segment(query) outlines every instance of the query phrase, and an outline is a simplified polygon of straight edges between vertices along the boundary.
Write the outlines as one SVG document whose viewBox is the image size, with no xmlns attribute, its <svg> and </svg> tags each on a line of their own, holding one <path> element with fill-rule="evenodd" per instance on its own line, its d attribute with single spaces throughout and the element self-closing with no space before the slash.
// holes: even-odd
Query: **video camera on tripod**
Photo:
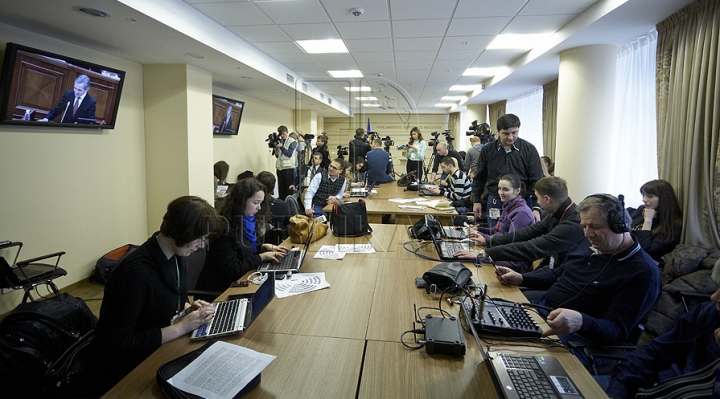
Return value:
<svg viewBox="0 0 720 399">
<path fill-rule="evenodd" d="M 491 141 L 496 137 L 492 133 L 489 124 L 485 123 L 478 124 L 478 120 L 474 120 L 466 133 L 466 136 L 470 136 L 474 135 L 480 138 L 480 143 L 484 145 Z"/>
<path fill-rule="evenodd" d="M 337 148 L 337 157 L 340 158 L 344 159 L 345 156 L 349 154 L 349 151 L 347 146 L 338 145 Z"/>
<path fill-rule="evenodd" d="M 274 133 L 269 134 L 267 139 L 265 140 L 268 144 L 268 147 L 272 149 L 276 147 L 281 141 L 281 137 L 276 132 L 272 132 Z"/>
<path fill-rule="evenodd" d="M 439 141 L 439 137 L 440 135 L 444 135 L 448 144 L 451 145 L 451 144 L 454 139 L 450 134 L 451 130 L 447 129 L 445 129 L 443 133 L 435 132 L 430 133 L 433 138 L 428 142 L 428 145 L 432 147 L 436 147 L 436 146 Z"/>
</svg>

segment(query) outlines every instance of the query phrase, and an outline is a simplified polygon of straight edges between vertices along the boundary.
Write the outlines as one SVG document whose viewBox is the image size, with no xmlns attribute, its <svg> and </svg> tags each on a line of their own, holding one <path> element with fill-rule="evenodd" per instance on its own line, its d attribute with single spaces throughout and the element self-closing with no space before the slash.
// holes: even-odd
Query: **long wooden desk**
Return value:
<svg viewBox="0 0 720 399">
<path fill-rule="evenodd" d="M 412 350 L 405 348 L 399 341 L 402 333 L 413 328 L 414 314 L 413 305 L 437 307 L 439 295 L 427 295 L 424 290 L 415 287 L 414 279 L 439 262 L 419 258 L 402 248 L 402 244 L 410 240 L 405 226 L 373 225 L 373 236 L 353 238 L 336 238 L 331 234 L 312 244 L 300 272 L 324 272 L 331 288 L 282 299 L 275 298 L 246 332 L 222 340 L 278 356 L 263 372 L 261 384 L 245 397 L 252 398 L 439 398 L 499 398 L 492 379 L 472 336 L 465 333 L 467 351 L 464 357 L 457 358 L 445 355 L 428 355 L 424 349 Z M 199 347 L 202 343 L 191 343 L 188 337 L 182 337 L 162 346 L 103 397 L 110 398 L 163 398 L 155 380 L 155 372 L 163 363 Z M 567 370 L 586 398 L 605 397 L 603 392 L 576 358 L 563 349 L 532 346 L 522 346 L 522 342 L 503 343 L 495 338 L 498 349 L 504 352 L 550 354 L 557 357 Z M 495 278 L 493 268 L 487 265 L 477 268 L 468 262 L 474 281 L 487 284 L 490 296 L 525 302 L 524 296 L 517 288 L 500 285 Z M 342 261 L 312 258 L 321 245 L 370 242 L 377 248 L 375 254 L 347 254 Z M 420 252 L 434 257 L 434 248 L 411 242 Z M 227 295 L 255 289 L 251 288 L 230 288 L 218 299 L 223 300 Z M 451 307 L 443 300 L 443 310 L 458 315 L 458 305 Z"/>
</svg>

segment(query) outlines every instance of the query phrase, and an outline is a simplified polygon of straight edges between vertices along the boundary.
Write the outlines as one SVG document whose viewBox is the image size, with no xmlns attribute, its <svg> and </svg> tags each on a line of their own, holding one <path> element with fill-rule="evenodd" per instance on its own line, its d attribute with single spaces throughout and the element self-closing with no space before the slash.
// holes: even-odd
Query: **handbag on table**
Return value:
<svg viewBox="0 0 720 399">
<path fill-rule="evenodd" d="M 335 203 L 330 214 L 330 226 L 334 235 L 341 237 L 357 237 L 371 234 L 373 230 L 369 225 L 367 215 L 366 205 L 364 199 L 359 199 L 357 202 Z"/>
<path fill-rule="evenodd" d="M 290 217 L 289 235 L 291 242 L 301 244 L 306 243 L 308 236 L 310 232 L 310 228 L 314 226 L 314 232 L 311 242 L 315 242 L 326 235 L 328 228 L 328 224 L 314 222 L 312 218 L 306 215 L 298 214 Z"/>
</svg>

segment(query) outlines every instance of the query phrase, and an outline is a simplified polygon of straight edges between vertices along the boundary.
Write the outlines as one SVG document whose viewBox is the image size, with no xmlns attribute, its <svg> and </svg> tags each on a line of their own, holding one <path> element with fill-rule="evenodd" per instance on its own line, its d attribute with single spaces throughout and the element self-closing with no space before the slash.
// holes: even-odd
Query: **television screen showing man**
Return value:
<svg viewBox="0 0 720 399">
<path fill-rule="evenodd" d="M 96 105 L 96 101 L 88 92 L 90 85 L 90 78 L 86 75 L 80 75 L 75 80 L 73 90 L 66 91 L 58 104 L 47 114 L 45 118 L 37 120 L 41 122 L 56 121 L 60 123 L 84 123 L 89 124 L 96 123 L 95 117 Z M 59 120 L 56 119 L 60 116 Z"/>
<path fill-rule="evenodd" d="M 227 110 L 226 115 L 223 119 L 223 120 L 218 129 L 219 133 L 234 133 L 235 131 L 233 128 L 233 122 L 232 113 L 233 109 L 232 106 L 228 106 Z"/>
</svg>

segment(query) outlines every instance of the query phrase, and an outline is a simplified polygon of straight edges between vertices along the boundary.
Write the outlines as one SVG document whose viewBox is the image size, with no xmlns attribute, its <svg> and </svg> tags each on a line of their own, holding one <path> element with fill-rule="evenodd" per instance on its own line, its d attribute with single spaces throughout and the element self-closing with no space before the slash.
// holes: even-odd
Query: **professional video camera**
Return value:
<svg viewBox="0 0 720 399">
<path fill-rule="evenodd" d="M 382 138 L 384 147 L 388 148 L 394 145 L 394 142 L 390 136 L 384 136 L 386 137 Z"/>
<path fill-rule="evenodd" d="M 270 148 L 274 148 L 281 142 L 281 138 L 276 132 L 272 132 L 274 133 L 269 134 L 267 139 L 264 141 L 268 142 L 268 147 Z"/>
<path fill-rule="evenodd" d="M 374 131 L 368 131 L 367 134 L 367 141 L 371 143 L 372 143 L 372 141 L 376 139 L 380 139 L 380 137 L 378 133 Z"/>
<path fill-rule="evenodd" d="M 479 137 L 482 145 L 486 144 L 495 138 L 494 134 L 491 133 L 491 129 L 489 125 L 485 123 L 478 124 L 476 120 L 471 123 L 471 125 L 466 133 L 466 136 L 470 136 L 473 135 Z"/>
<path fill-rule="evenodd" d="M 338 145 L 337 148 L 337 156 L 340 158 L 344 159 L 345 156 L 349 154 L 348 147 L 346 146 Z"/>
</svg>

